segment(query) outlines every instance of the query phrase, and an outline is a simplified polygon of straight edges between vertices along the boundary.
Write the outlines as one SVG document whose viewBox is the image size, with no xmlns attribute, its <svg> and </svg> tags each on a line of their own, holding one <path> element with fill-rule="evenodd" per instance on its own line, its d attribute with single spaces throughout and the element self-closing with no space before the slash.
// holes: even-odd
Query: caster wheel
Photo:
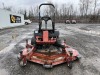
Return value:
<svg viewBox="0 0 100 75">
<path fill-rule="evenodd" d="M 24 60 L 20 60 L 19 65 L 23 67 L 27 65 L 27 61 L 25 62 L 22 61 Z"/>
<path fill-rule="evenodd" d="M 67 66 L 70 68 L 68 69 L 72 69 L 72 62 L 70 62 L 70 64 L 69 62 Z"/>
<path fill-rule="evenodd" d="M 21 56 L 22 52 L 21 50 L 17 56 L 18 59 L 21 60 Z"/>
<path fill-rule="evenodd" d="M 81 55 L 80 55 L 76 57 L 76 61 L 79 61 L 81 59 Z"/>
<path fill-rule="evenodd" d="M 18 59 L 20 60 L 21 59 L 20 52 L 17 56 Z"/>
</svg>

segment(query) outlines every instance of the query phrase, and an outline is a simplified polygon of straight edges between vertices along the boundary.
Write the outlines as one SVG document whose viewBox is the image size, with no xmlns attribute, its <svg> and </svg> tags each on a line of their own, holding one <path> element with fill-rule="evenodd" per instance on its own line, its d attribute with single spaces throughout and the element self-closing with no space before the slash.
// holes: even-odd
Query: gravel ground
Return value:
<svg viewBox="0 0 100 75">
<path fill-rule="evenodd" d="M 9 29 L 1 30 L 0 31 L 0 65 L 0 75 L 100 75 L 100 25 L 98 24 L 60 24 L 56 24 L 56 30 L 57 28 L 60 32 L 60 37 L 67 40 L 67 44 L 74 48 L 75 49 L 77 49 L 82 56 L 82 60 L 81 58 L 80 62 L 74 62 L 73 64 L 73 68 L 71 70 L 67 67 L 66 63 L 61 65 L 55 66 L 54 68 L 50 69 L 44 69 L 41 65 L 29 62 L 28 63 L 26 67 L 20 67 L 17 59 L 17 55 L 25 46 L 25 39 L 29 38 L 28 39 L 30 40 L 33 35 L 33 31 L 38 27 L 38 24 L 34 23 L 33 24 L 19 27 Z"/>
</svg>

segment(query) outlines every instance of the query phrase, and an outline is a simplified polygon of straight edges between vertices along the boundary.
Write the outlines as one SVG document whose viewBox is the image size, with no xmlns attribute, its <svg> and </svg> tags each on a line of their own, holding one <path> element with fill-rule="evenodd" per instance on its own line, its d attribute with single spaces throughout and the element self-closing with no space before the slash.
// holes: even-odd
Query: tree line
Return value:
<svg viewBox="0 0 100 75">
<path fill-rule="evenodd" d="M 75 7 L 76 6 L 72 3 L 62 4 L 60 6 L 57 4 L 52 3 L 55 5 L 55 15 L 56 13 L 55 18 L 56 22 L 64 22 L 66 20 L 73 20 L 73 19 L 81 23 L 92 23 L 90 22 L 95 23 L 99 23 L 100 21 L 100 11 L 99 0 L 79 0 L 79 4 Z M 33 7 L 32 5 L 29 9 L 29 10 L 24 9 L 20 9 L 15 12 L 22 14 L 23 14 L 25 19 L 31 19 L 33 21 L 37 21 L 38 19 L 38 13 L 39 11 L 38 6 Z M 51 6 L 49 6 L 41 12 L 43 12 L 43 14 L 44 14 L 52 16 L 52 14 L 54 11 Z M 12 8 L 13 7 L 8 7 L 7 5 L 7 7 L 3 5 L 3 9 L 10 10 L 8 11 L 13 11 Z M 47 3 L 51 3 L 53 2 L 49 2 Z"/>
</svg>

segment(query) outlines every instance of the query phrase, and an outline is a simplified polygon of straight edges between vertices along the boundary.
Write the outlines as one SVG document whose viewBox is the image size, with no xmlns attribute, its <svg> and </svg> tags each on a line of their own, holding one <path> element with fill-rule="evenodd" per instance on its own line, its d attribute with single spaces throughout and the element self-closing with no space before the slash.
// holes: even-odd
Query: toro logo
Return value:
<svg viewBox="0 0 100 75">
<path fill-rule="evenodd" d="M 10 23 L 21 23 L 21 17 L 19 16 L 14 15 L 10 15 Z"/>
</svg>

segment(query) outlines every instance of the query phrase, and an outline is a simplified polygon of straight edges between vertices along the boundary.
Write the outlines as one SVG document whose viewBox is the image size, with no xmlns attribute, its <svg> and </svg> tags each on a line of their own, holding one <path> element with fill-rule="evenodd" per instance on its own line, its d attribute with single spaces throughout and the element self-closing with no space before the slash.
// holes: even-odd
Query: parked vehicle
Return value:
<svg viewBox="0 0 100 75">
<path fill-rule="evenodd" d="M 70 20 L 66 20 L 65 23 L 66 24 L 70 24 L 71 23 Z"/>
<path fill-rule="evenodd" d="M 76 20 L 72 20 L 71 22 L 72 24 L 76 24 Z"/>
<path fill-rule="evenodd" d="M 28 19 L 29 20 L 24 20 L 25 25 L 27 25 L 33 22 L 31 21 Z"/>
</svg>

